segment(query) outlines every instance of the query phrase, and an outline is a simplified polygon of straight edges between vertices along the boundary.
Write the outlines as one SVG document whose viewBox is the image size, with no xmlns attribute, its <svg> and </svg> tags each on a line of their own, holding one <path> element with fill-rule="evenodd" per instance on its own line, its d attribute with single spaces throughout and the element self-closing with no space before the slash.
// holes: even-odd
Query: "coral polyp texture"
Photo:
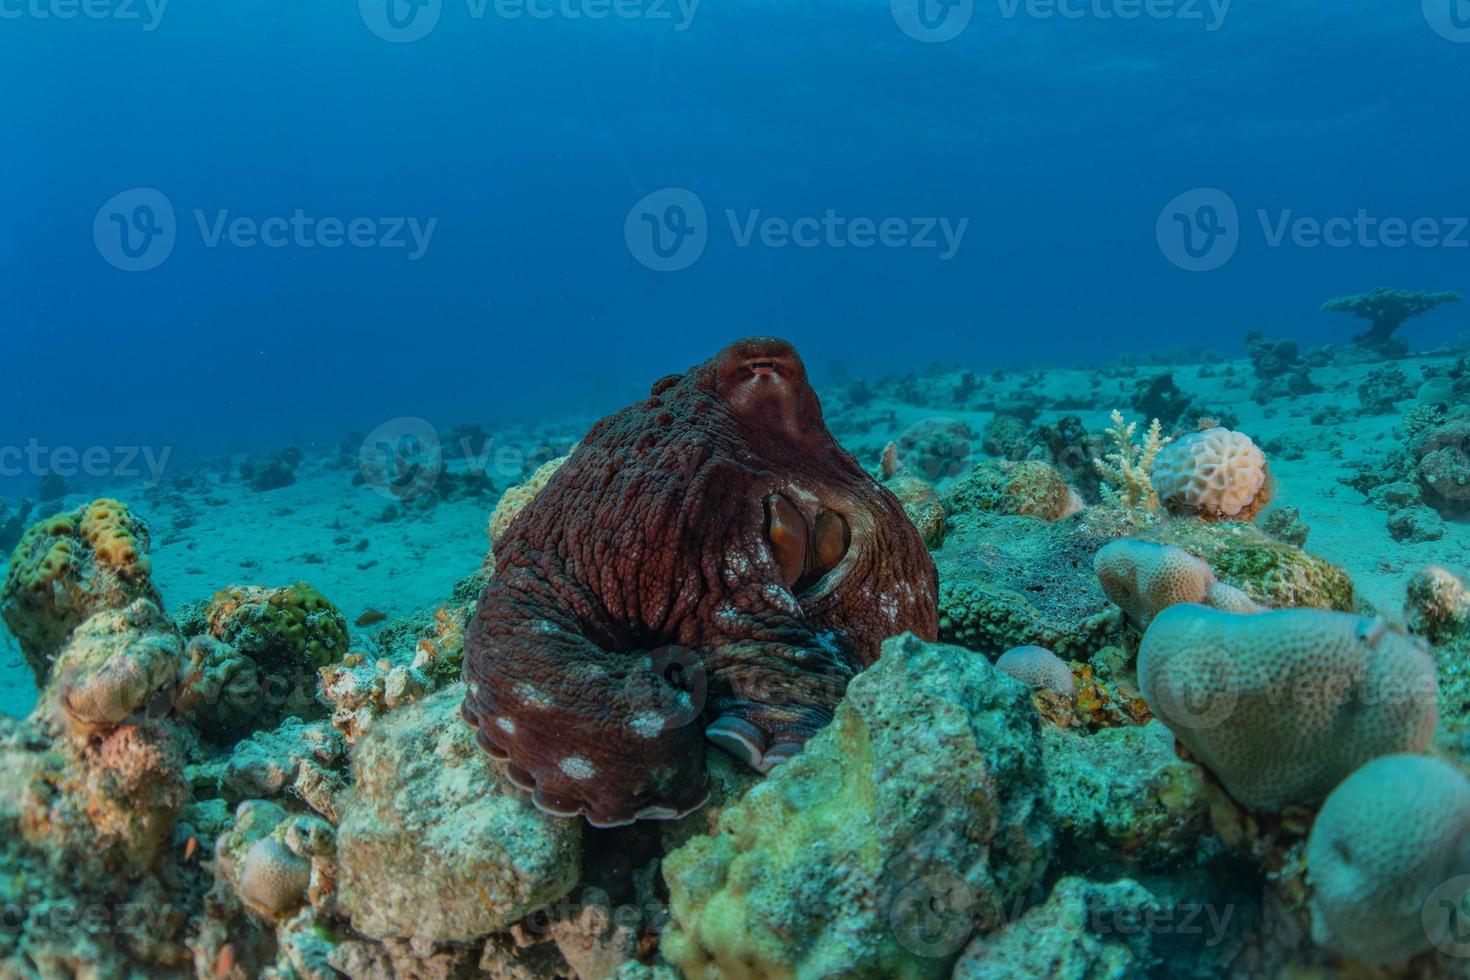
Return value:
<svg viewBox="0 0 1470 980">
<path fill-rule="evenodd" d="M 1388 755 L 1369 762 L 1344 780 L 1326 799 L 1312 828 L 1306 855 L 1313 939 L 1327 948 L 1370 964 L 1393 964 L 1435 947 L 1457 958 L 1470 953 L 1463 922 L 1464 904 L 1470 894 L 1470 781 L 1461 770 L 1442 760 L 1414 755 Z"/>
<path fill-rule="evenodd" d="M 339 610 L 318 591 L 306 583 L 298 583 L 289 587 L 276 589 L 257 586 L 232 586 L 215 594 L 205 614 L 210 634 L 220 641 L 228 643 L 267 669 L 282 667 L 302 667 L 314 670 L 340 659 L 347 651 L 347 623 Z"/>
<path fill-rule="evenodd" d="M 1031 460 L 1016 462 L 1002 460 L 985 460 L 978 463 L 951 487 L 946 498 L 946 510 L 951 514 L 986 512 L 1004 515 L 1033 517 L 1044 521 L 1056 521 L 1081 511 L 1083 504 L 1081 498 L 1068 486 L 1060 473 L 1048 463 Z"/>
<path fill-rule="evenodd" d="M 1207 563 L 1182 549 L 1139 539 L 1127 539 L 1110 543 L 1099 550 L 1094 561 L 1094 568 L 1103 590 L 1140 630 L 1146 629 L 1157 615 L 1168 607 L 1183 603 L 1203 604 L 1219 610 L 1244 613 L 1258 612 L 1262 609 L 1241 590 L 1219 581 Z"/>
<path fill-rule="evenodd" d="M 1251 520 L 1270 500 L 1270 480 L 1265 455 L 1249 437 L 1242 433 L 1216 427 L 1193 433 L 1172 443 L 1160 453 L 1153 468 L 1153 484 L 1162 503 L 1171 510 L 1195 515 L 1207 520 Z"/>
<path fill-rule="evenodd" d="M 1075 683 L 1071 669 L 1066 662 L 1049 650 L 1036 646 L 1023 646 L 1006 651 L 996 662 L 997 669 L 1033 690 L 1044 690 L 1070 698 L 1075 696 L 1076 690 Z"/>
<path fill-rule="evenodd" d="M 608 825 L 684 814 L 705 800 L 705 736 L 763 770 L 791 756 L 830 719 L 848 681 L 876 658 L 883 638 L 908 630 L 932 639 L 937 634 L 936 575 L 928 550 L 900 505 L 830 435 L 800 359 L 785 341 L 759 337 L 734 343 L 700 366 L 656 382 L 648 398 L 599 422 L 494 546 L 496 572 L 484 591 L 465 640 L 466 719 L 477 726 L 481 743 L 545 810 Z"/>
<path fill-rule="evenodd" d="M 11 557 L 0 596 L 0 614 L 18 642 L 39 684 L 43 684 L 53 661 L 70 632 L 96 612 L 123 607 L 140 598 L 162 605 L 151 580 L 150 539 L 146 525 L 123 504 L 113 499 L 100 499 L 74 511 L 50 516 L 27 529 Z"/>
<path fill-rule="evenodd" d="M 1233 798 L 1250 809 L 1275 812 L 1291 805 L 1314 805 L 1359 765 L 1383 754 L 1424 751 L 1438 723 L 1435 667 L 1422 643 L 1366 617 L 1304 609 L 1248 614 L 1223 612 L 1198 605 L 1174 605 L 1157 615 L 1144 637 L 1138 656 L 1138 683 L 1151 708 L 1188 750 L 1216 775 Z"/>
</svg>

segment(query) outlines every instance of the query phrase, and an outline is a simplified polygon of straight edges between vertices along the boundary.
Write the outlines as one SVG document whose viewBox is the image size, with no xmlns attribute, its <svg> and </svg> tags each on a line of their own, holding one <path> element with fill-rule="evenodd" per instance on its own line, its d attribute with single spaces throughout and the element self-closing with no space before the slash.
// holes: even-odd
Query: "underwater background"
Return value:
<svg viewBox="0 0 1470 980">
<path fill-rule="evenodd" d="M 1461 90 L 1470 61 L 1470 4 L 1224 0 L 370 0 L 328 5 L 187 5 L 170 0 L 0 0 L 6 146 L 0 167 L 0 977 L 789 977 L 1470 976 L 1470 593 L 1470 321 L 1463 303 L 1470 239 Z M 721 608 L 628 645 L 704 728 L 674 748 L 622 741 L 649 719 L 577 687 L 591 663 L 517 648 L 499 629 L 621 631 L 619 575 L 645 605 L 692 568 L 716 569 L 814 624 L 772 691 L 722 662 Z M 645 452 L 668 430 L 733 470 L 689 484 L 598 460 Z M 721 388 L 730 377 L 771 401 L 755 412 Z M 559 601 L 529 601 L 528 566 Z M 731 676 L 758 693 L 721 702 Z"/>
</svg>

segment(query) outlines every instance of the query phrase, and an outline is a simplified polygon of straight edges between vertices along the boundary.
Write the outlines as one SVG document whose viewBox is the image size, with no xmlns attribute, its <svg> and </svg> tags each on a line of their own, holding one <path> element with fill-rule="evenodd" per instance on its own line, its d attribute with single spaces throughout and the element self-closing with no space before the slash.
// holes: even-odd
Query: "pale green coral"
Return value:
<svg viewBox="0 0 1470 980">
<path fill-rule="evenodd" d="M 808 742 L 806 749 L 721 814 L 715 836 L 695 838 L 664 860 L 674 922 L 663 939 L 663 954 L 691 980 L 799 977 L 943 978 L 973 932 L 988 932 L 1013 902 L 1030 897 L 1048 862 L 1052 835 L 1043 818 L 1039 721 L 1027 689 L 966 650 L 922 643 L 910 635 L 888 640 L 878 664 L 854 680 L 831 725 Z"/>
<path fill-rule="evenodd" d="M 1034 460 L 1015 462 L 1003 460 L 983 460 L 977 464 L 949 490 L 946 499 L 947 510 L 952 514 L 988 513 L 1031 517 L 1047 521 L 1059 520 L 1081 509 L 1081 500 L 1067 485 L 1060 473 L 1049 464 Z"/>
<path fill-rule="evenodd" d="M 347 622 L 339 610 L 318 591 L 306 583 L 298 583 L 287 588 L 273 589 L 255 586 L 233 586 L 216 593 L 206 613 L 210 635 L 233 646 L 268 672 L 301 667 L 313 670 L 339 660 L 347 652 L 348 638 Z"/>
<path fill-rule="evenodd" d="M 1183 549 L 1206 562 L 1219 580 L 1243 591 L 1255 602 L 1274 608 L 1302 607 L 1349 612 L 1359 609 L 1353 581 L 1345 570 L 1294 546 L 1269 537 L 1253 524 L 1234 522 L 1210 523 L 1189 519 L 1163 523 L 1146 534 L 1149 539 Z"/>
</svg>

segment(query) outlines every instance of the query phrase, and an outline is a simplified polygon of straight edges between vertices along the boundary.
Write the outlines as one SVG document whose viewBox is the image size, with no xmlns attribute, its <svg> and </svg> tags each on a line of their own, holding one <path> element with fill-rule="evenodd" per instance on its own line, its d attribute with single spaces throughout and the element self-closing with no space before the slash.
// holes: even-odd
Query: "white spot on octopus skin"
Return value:
<svg viewBox="0 0 1470 980">
<path fill-rule="evenodd" d="M 496 718 L 495 725 L 508 735 L 514 735 L 517 729 L 514 721 L 510 717 L 503 716 Z"/>
<path fill-rule="evenodd" d="M 564 774 L 573 779 L 580 781 L 585 781 L 593 778 L 596 774 L 595 766 L 588 760 L 582 757 L 572 756 L 560 761 L 559 767 Z"/>
<path fill-rule="evenodd" d="M 515 685 L 513 690 L 516 697 L 528 705 L 544 708 L 551 706 L 552 702 L 544 693 L 529 683 L 522 682 Z"/>
<path fill-rule="evenodd" d="M 643 738 L 654 738 L 663 731 L 665 720 L 663 715 L 657 712 L 644 712 L 633 716 L 629 723 L 630 727 L 635 734 Z"/>
</svg>

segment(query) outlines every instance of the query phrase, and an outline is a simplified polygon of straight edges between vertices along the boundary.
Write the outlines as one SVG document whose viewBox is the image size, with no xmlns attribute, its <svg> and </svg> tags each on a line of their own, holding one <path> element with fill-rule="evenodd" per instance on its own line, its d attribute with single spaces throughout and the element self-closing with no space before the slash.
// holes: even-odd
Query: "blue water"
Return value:
<svg viewBox="0 0 1470 980">
<path fill-rule="evenodd" d="M 1070 3 L 1081 19 L 1005 14 L 1011 0 L 980 2 L 959 37 L 926 44 L 903 32 L 887 3 L 706 0 L 695 8 L 628 6 L 637 16 L 532 18 L 474 14 L 465 0 L 444 0 L 437 25 L 421 40 L 389 44 L 366 25 L 383 13 L 348 3 L 169 3 L 158 17 L 139 1 L 122 17 L 58 19 L 68 0 L 0 0 L 0 66 L 7 147 L 0 155 L 0 350 L 0 444 L 171 445 L 181 454 L 335 439 L 405 413 L 444 423 L 610 409 L 739 335 L 773 331 L 796 341 L 818 379 L 960 361 L 977 367 L 1097 361 L 1177 343 L 1234 351 L 1253 327 L 1311 343 L 1346 340 L 1361 325 L 1318 312 L 1324 298 L 1374 287 L 1463 288 L 1467 248 L 1271 245 L 1256 214 L 1449 220 L 1465 214 L 1463 94 L 1470 48 L 1434 31 L 1419 3 L 1240 0 L 1223 13 L 1180 0 L 1169 18 L 1118 19 L 1119 2 Z M 952 257 L 935 248 L 740 245 L 728 218 L 824 216 L 968 221 Z M 294 215 L 435 223 L 421 256 L 411 248 L 208 245 L 199 222 Z M 1213 272 L 1184 272 L 1161 247 L 1155 224 L 1168 201 L 1194 188 L 1220 188 L 1239 209 L 1237 252 Z M 705 251 L 688 269 L 656 272 L 638 261 L 624 225 L 639 199 L 666 187 L 690 189 L 707 210 Z M 123 225 L 138 217 L 130 189 L 156 188 L 175 211 L 173 251 L 151 271 L 125 272 L 106 261 L 92 227 L 110 198 Z M 1411 323 L 1403 333 L 1419 349 L 1455 340 L 1467 324 L 1464 307 L 1449 307 Z M 1210 231 L 1196 201 L 1183 219 Z M 675 218 L 655 199 L 654 221 Z"/>
</svg>

